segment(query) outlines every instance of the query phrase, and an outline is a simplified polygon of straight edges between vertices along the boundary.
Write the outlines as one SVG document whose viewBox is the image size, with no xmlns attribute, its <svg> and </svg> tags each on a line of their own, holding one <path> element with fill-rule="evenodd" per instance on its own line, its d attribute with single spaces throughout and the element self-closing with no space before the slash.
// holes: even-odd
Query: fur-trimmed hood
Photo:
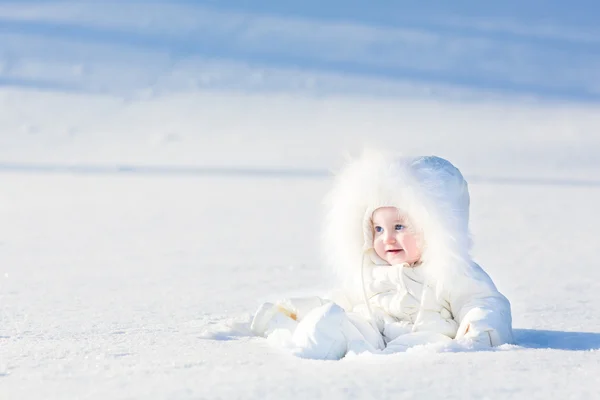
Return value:
<svg viewBox="0 0 600 400">
<path fill-rule="evenodd" d="M 429 281 L 435 281 L 439 292 L 449 286 L 459 278 L 477 273 L 469 253 L 471 245 L 469 230 L 469 208 L 470 200 L 468 186 L 460 171 L 447 160 L 434 156 L 408 157 L 380 151 L 367 151 L 359 158 L 348 163 L 336 177 L 333 187 L 327 198 L 328 212 L 324 229 L 324 249 L 328 264 L 332 267 L 338 285 L 353 304 L 361 302 L 361 275 L 365 256 L 372 248 L 371 214 L 376 208 L 387 206 L 396 207 L 406 215 L 422 239 L 423 249 L 421 261 L 423 270 Z M 374 258 L 368 258 L 371 262 L 378 263 Z"/>
</svg>

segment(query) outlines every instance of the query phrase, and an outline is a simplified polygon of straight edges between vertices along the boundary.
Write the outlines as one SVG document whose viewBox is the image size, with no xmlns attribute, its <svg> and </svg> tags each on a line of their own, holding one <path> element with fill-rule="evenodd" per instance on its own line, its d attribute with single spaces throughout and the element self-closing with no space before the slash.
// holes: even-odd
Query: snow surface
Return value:
<svg viewBox="0 0 600 400">
<path fill-rule="evenodd" d="M 198 86 L 206 71 L 193 62 L 185 69 L 166 54 L 164 64 L 151 63 L 163 54 L 153 47 L 144 56 L 93 37 L 48 37 L 43 29 L 16 23 L 31 20 L 48 29 L 48 24 L 75 21 L 101 37 L 108 34 L 93 29 L 115 29 L 123 35 L 144 34 L 154 11 L 131 19 L 132 10 L 124 6 L 121 19 L 95 15 L 95 5 L 0 3 L 4 37 L 17 25 L 24 37 L 0 40 L 3 80 L 0 87 L 0 399 L 28 399 L 371 398 L 532 399 L 597 397 L 600 368 L 600 271 L 597 258 L 600 193 L 600 106 L 588 98 L 595 93 L 592 74 L 559 83 L 582 95 L 546 98 L 546 91 L 520 87 L 516 94 L 452 83 L 439 92 L 439 82 L 400 82 L 389 77 L 349 76 L 339 72 L 260 66 L 210 59 L 216 70 L 238 78 Z M 426 347 L 388 356 L 361 355 L 335 362 L 298 359 L 249 334 L 250 317 L 261 302 L 293 295 L 320 294 L 327 288 L 319 246 L 322 198 L 330 186 L 330 171 L 340 165 L 346 152 L 355 154 L 366 145 L 384 145 L 413 154 L 436 154 L 452 160 L 471 182 L 474 254 L 512 303 L 517 344 L 483 352 L 449 351 Z M 162 4 L 174 19 L 160 31 L 176 35 L 199 28 L 185 18 L 188 9 L 174 11 Z M 60 54 L 49 51 L 48 40 L 77 43 Z M 598 36 L 565 30 L 573 35 L 560 40 L 585 40 L 594 47 Z M 530 26 L 529 30 L 546 37 L 562 31 Z M 264 75 L 256 88 L 246 80 L 258 71 Z M 58 69 L 37 68 L 54 56 Z M 221 24 L 231 24 L 229 11 L 219 11 Z M 488 23 L 482 30 L 502 31 L 502 26 Z M 382 88 L 392 87 L 384 93 L 371 88 L 374 81 Z M 111 70 L 126 69 L 112 80 Z M 295 78 L 303 87 L 289 86 Z M 304 39 L 308 22 L 299 31 Z M 538 76 L 541 84 L 552 75 Z"/>
</svg>

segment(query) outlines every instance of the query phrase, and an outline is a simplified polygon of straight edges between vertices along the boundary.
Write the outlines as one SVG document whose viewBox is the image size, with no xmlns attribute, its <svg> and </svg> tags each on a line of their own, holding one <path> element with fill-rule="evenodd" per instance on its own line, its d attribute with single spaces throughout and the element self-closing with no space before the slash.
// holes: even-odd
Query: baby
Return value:
<svg viewBox="0 0 600 400">
<path fill-rule="evenodd" d="M 471 244 L 468 228 L 470 198 L 467 184 L 459 170 L 447 161 L 438 157 L 403 158 L 381 153 L 368 153 L 347 166 L 337 178 L 329 197 L 330 210 L 324 235 L 326 254 L 337 278 L 336 288 L 325 298 L 315 297 L 288 299 L 275 304 L 265 303 L 258 310 L 250 327 L 258 336 L 287 335 L 298 355 L 313 358 L 339 359 L 349 352 L 387 352 L 400 351 L 416 344 L 457 340 L 473 346 L 495 346 L 513 341 L 510 303 L 497 289 L 487 274 L 471 259 L 469 252 Z"/>
</svg>

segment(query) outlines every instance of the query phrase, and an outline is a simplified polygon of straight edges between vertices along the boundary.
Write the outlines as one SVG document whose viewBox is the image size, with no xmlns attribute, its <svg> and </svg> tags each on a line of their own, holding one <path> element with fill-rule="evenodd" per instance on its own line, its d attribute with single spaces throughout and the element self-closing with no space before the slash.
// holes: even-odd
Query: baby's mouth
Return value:
<svg viewBox="0 0 600 400">
<path fill-rule="evenodd" d="M 392 250 L 387 250 L 388 253 L 391 253 L 396 254 L 405 250 L 401 249 L 394 249 Z"/>
</svg>

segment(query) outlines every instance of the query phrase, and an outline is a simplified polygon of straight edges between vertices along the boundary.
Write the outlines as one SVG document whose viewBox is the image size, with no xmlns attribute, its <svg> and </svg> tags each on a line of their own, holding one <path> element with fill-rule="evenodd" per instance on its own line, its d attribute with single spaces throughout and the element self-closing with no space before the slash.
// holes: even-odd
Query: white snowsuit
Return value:
<svg viewBox="0 0 600 400">
<path fill-rule="evenodd" d="M 510 303 L 496 288 L 489 276 L 471 259 L 469 252 L 471 244 L 468 228 L 470 198 L 467 184 L 459 170 L 446 160 L 432 156 L 413 158 L 398 157 L 380 152 L 371 152 L 352 162 L 338 175 L 328 199 L 330 210 L 325 226 L 324 247 L 329 265 L 333 267 L 337 284 L 327 299 L 317 298 L 287 299 L 274 308 L 287 314 L 279 319 L 264 311 L 257 313 L 253 326 L 255 333 L 266 336 L 283 327 L 289 331 L 299 354 L 311 358 L 341 358 L 349 351 L 368 351 L 404 349 L 413 345 L 455 339 L 471 341 L 481 346 L 495 346 L 513 342 Z M 378 207 L 396 207 L 409 219 L 422 238 L 422 258 L 416 265 L 387 265 L 373 250 L 372 214 Z"/>
</svg>

